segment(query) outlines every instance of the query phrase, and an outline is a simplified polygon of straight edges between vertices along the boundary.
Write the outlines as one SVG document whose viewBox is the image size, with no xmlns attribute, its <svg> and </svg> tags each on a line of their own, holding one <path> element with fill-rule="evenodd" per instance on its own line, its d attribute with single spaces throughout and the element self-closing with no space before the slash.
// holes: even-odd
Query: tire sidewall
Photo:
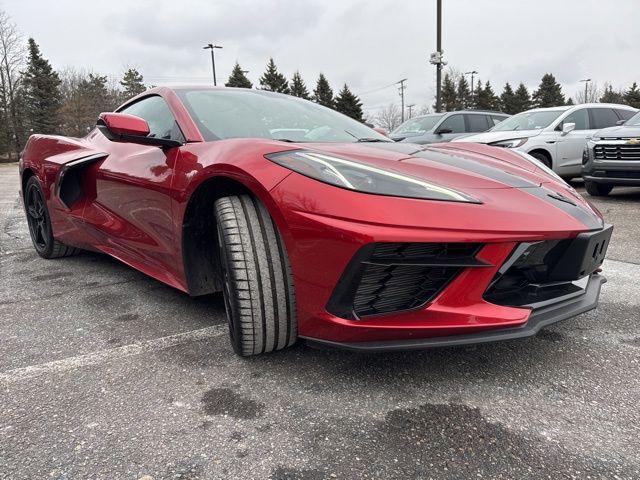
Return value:
<svg viewBox="0 0 640 480">
<path fill-rule="evenodd" d="M 29 226 L 29 232 L 34 248 L 39 255 L 44 258 L 49 258 L 52 254 L 54 247 L 54 242 L 53 229 L 49 213 L 45 194 L 38 179 L 35 175 L 30 177 L 26 185 L 24 195 L 24 201 L 25 213 L 28 217 L 28 203 L 30 196 L 31 189 L 37 189 L 43 200 L 44 204 L 44 212 L 43 212 L 47 226 L 48 237 L 46 240 L 46 245 L 44 249 L 39 248 L 36 241 L 30 223 Z"/>
</svg>

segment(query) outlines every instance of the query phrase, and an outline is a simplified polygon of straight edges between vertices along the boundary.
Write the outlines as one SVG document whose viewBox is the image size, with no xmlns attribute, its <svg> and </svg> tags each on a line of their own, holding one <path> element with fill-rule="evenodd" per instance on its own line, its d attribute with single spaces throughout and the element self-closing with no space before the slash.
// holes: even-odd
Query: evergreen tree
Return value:
<svg viewBox="0 0 640 480">
<path fill-rule="evenodd" d="M 60 89 L 61 81 L 57 73 L 53 69 L 48 60 L 42 57 L 40 50 L 33 38 L 28 38 L 28 45 L 29 54 L 27 68 L 23 74 L 23 90 L 21 91 L 25 117 L 25 126 L 28 132 L 45 134 L 56 133 L 59 127 L 59 115 L 61 104 L 61 94 Z"/>
<path fill-rule="evenodd" d="M 471 103 L 469 85 L 464 75 L 461 75 L 458 81 L 457 92 L 456 110 L 461 110 L 470 107 L 472 102 Z"/>
<path fill-rule="evenodd" d="M 484 88 L 480 89 L 482 83 L 478 82 L 479 94 L 481 91 L 481 94 L 476 95 L 476 108 L 484 110 L 499 110 L 500 106 L 499 104 L 500 102 L 498 97 L 495 93 L 489 81 L 484 84 Z"/>
<path fill-rule="evenodd" d="M 562 92 L 560 85 L 552 74 L 548 73 L 542 77 L 538 90 L 535 91 L 533 95 L 533 102 L 536 107 L 551 107 L 565 104 L 565 98 Z"/>
<path fill-rule="evenodd" d="M 528 90 L 524 84 L 521 82 L 515 92 L 514 103 L 514 113 L 519 113 L 523 111 L 529 110 L 532 106 L 532 101 Z"/>
<path fill-rule="evenodd" d="M 335 100 L 335 109 L 339 112 L 344 114 L 358 121 L 363 122 L 362 104 L 359 98 L 351 92 L 345 82 L 343 89 L 339 93 Z"/>
<path fill-rule="evenodd" d="M 146 87 L 143 82 L 143 76 L 134 68 L 130 68 L 124 73 L 122 81 L 120 81 L 120 84 L 123 88 L 122 96 L 123 96 L 125 100 L 133 97 L 145 91 Z"/>
<path fill-rule="evenodd" d="M 618 91 L 614 91 L 611 84 L 605 85 L 605 87 L 603 94 L 599 100 L 599 102 L 604 103 L 608 103 L 621 104 L 625 103 L 624 94 Z"/>
<path fill-rule="evenodd" d="M 516 96 L 510 84 L 507 82 L 504 87 L 502 93 L 500 97 L 500 110 L 508 114 L 513 114 L 518 113 Z"/>
<path fill-rule="evenodd" d="M 306 86 L 299 72 L 297 70 L 293 76 L 291 80 L 291 95 L 305 99 L 309 100 L 310 96 Z"/>
<path fill-rule="evenodd" d="M 441 94 L 442 108 L 443 106 L 444 111 L 455 111 L 458 105 L 457 93 L 455 83 L 450 74 L 446 73 L 443 80 Z"/>
<path fill-rule="evenodd" d="M 484 91 L 481 80 L 478 78 L 473 90 L 470 94 L 470 100 L 467 106 L 469 108 L 482 108 L 478 106 L 478 100 L 484 97 Z"/>
<path fill-rule="evenodd" d="M 252 88 L 252 83 L 245 74 L 238 62 L 236 62 L 234 67 L 228 80 L 225 85 L 227 87 L 248 88 Z"/>
<path fill-rule="evenodd" d="M 317 81 L 316 87 L 313 92 L 314 93 L 313 100 L 314 101 L 319 104 L 330 108 L 334 108 L 334 104 L 333 91 L 330 86 L 328 81 L 324 75 L 321 72 Z"/>
<path fill-rule="evenodd" d="M 636 108 L 640 108 L 640 91 L 636 82 L 633 83 L 629 90 L 626 91 L 624 95 L 624 102 L 630 106 Z"/>
<path fill-rule="evenodd" d="M 260 79 L 260 83 L 261 89 L 276 92 L 288 94 L 290 91 L 286 77 L 278 71 L 273 58 L 270 58 L 266 68 L 266 71 Z"/>
<path fill-rule="evenodd" d="M 569 106 L 573 106 L 574 104 L 573 98 L 571 97 L 570 96 L 565 104 L 565 105 Z"/>
</svg>

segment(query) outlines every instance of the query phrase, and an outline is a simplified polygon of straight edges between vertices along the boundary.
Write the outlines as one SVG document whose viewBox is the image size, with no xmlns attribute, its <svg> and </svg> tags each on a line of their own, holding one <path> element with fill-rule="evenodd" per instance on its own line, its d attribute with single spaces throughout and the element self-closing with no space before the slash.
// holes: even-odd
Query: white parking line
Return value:
<svg viewBox="0 0 640 480">
<path fill-rule="evenodd" d="M 217 337 L 226 333 L 227 325 L 223 324 L 150 340 L 135 343 L 112 349 L 108 349 L 36 365 L 18 368 L 0 373 L 0 385 L 8 384 L 45 374 L 57 373 L 92 365 L 100 364 L 119 359 L 146 353 L 152 353 L 181 344 Z"/>
</svg>

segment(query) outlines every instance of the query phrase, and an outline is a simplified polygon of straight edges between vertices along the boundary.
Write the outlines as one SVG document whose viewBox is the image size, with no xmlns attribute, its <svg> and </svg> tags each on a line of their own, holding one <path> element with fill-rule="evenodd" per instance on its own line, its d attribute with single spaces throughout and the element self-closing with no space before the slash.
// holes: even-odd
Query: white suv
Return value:
<svg viewBox="0 0 640 480">
<path fill-rule="evenodd" d="M 580 105 L 533 109 L 515 115 L 500 123 L 487 132 L 455 139 L 454 142 L 474 142 L 509 148 L 514 148 L 531 155 L 544 163 L 562 177 L 569 178 L 580 176 L 583 151 L 589 138 L 600 129 L 610 127 L 627 120 L 635 114 L 637 109 L 623 105 L 594 103 Z"/>
</svg>

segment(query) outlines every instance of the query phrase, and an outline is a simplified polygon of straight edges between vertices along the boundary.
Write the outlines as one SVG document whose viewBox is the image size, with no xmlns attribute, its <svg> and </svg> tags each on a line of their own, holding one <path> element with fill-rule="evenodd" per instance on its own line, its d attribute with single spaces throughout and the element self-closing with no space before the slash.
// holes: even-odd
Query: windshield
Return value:
<svg viewBox="0 0 640 480">
<path fill-rule="evenodd" d="M 493 127 L 490 131 L 505 131 L 528 130 L 532 130 L 546 128 L 566 110 L 542 110 L 540 111 L 529 111 L 520 113 L 505 120 Z"/>
<path fill-rule="evenodd" d="M 366 140 L 375 141 L 390 141 L 389 139 L 363 124 L 338 112 L 311 102 L 287 95 L 255 90 L 227 88 L 223 89 L 177 89 L 176 92 L 182 100 L 198 127 L 205 140 L 209 141 L 213 140 L 235 138 L 265 138 L 298 142 L 353 142 Z"/>
<path fill-rule="evenodd" d="M 640 112 L 638 112 L 632 117 L 623 124 L 626 126 L 640 126 Z"/>
<path fill-rule="evenodd" d="M 440 118 L 442 118 L 443 114 L 437 114 L 435 115 L 429 115 L 408 120 L 395 129 L 390 133 L 395 135 L 402 134 L 410 134 L 414 133 L 417 134 L 424 133 L 432 129 Z"/>
</svg>

